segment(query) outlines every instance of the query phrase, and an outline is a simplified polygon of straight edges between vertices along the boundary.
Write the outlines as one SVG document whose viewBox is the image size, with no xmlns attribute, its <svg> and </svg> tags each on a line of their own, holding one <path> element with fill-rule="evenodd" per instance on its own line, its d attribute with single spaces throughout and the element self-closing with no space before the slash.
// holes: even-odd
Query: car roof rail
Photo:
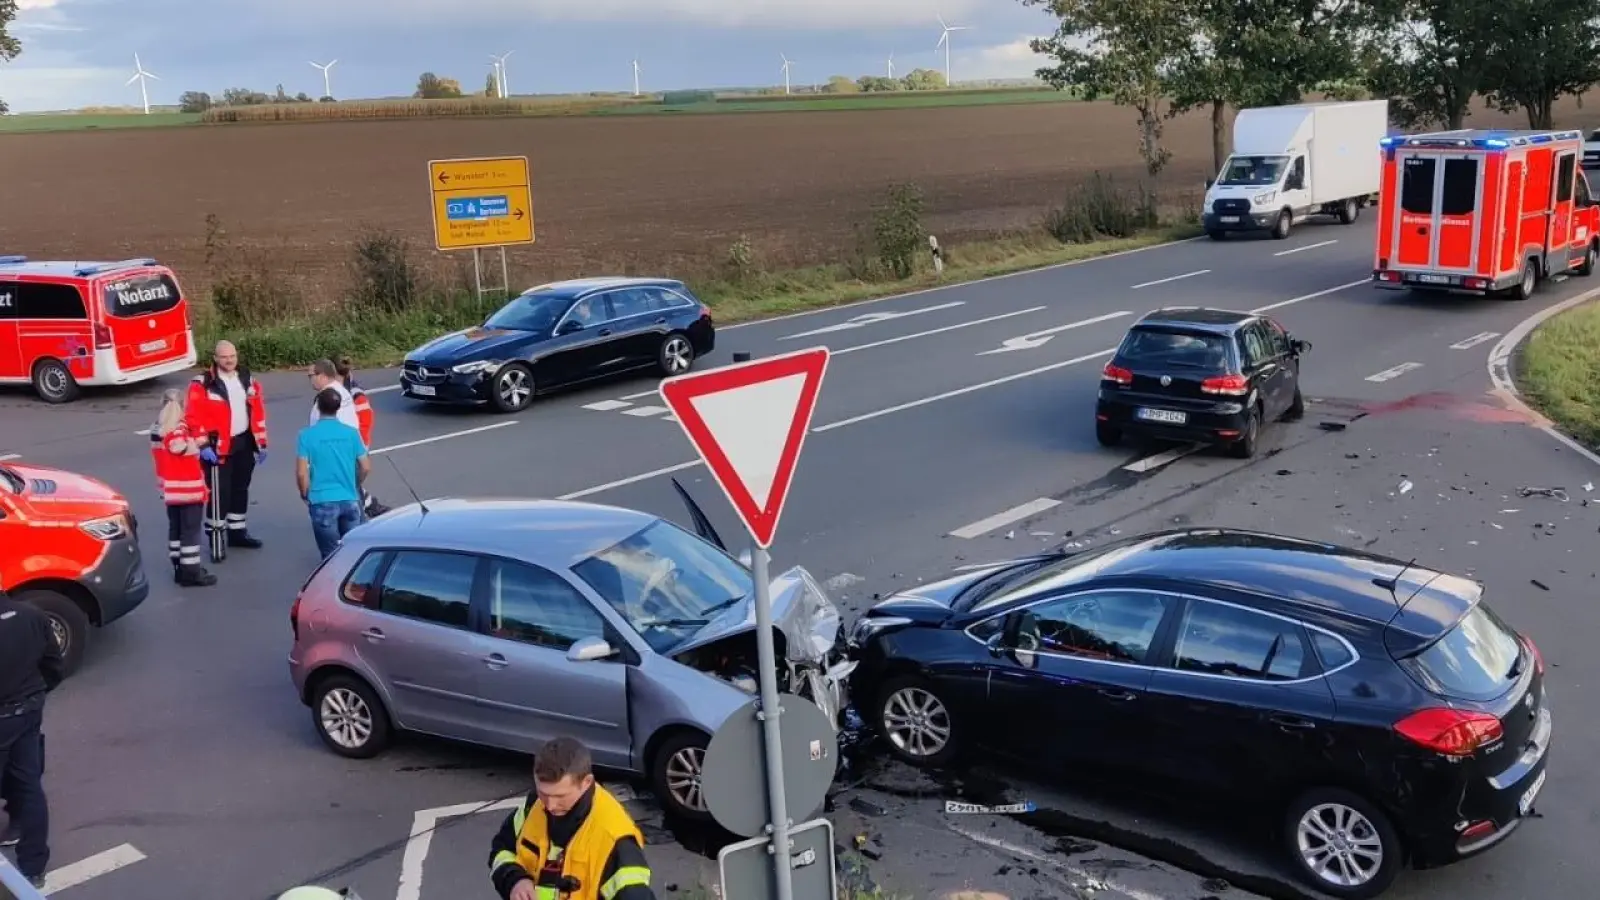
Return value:
<svg viewBox="0 0 1600 900">
<path fill-rule="evenodd" d="M 0 265 L 17 265 L 26 263 L 29 259 L 23 255 L 0 255 Z"/>
<path fill-rule="evenodd" d="M 86 277 L 127 268 L 133 268 L 156 265 L 157 261 L 153 258 L 135 258 L 113 262 L 95 263 L 77 268 L 74 273 L 77 277 Z"/>
</svg>

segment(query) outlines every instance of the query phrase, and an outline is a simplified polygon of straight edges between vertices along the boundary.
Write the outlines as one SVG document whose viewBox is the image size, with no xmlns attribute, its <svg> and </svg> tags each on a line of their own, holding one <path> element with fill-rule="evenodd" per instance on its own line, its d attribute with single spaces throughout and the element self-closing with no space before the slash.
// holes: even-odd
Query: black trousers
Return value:
<svg viewBox="0 0 1600 900">
<path fill-rule="evenodd" d="M 247 431 L 232 438 L 229 455 L 222 460 L 219 484 L 220 506 L 225 518 L 222 523 L 207 521 L 208 529 L 222 526 L 233 532 L 245 532 L 247 528 L 247 512 L 249 501 L 249 492 L 255 466 L 255 455 L 259 450 L 252 432 Z"/>
<path fill-rule="evenodd" d="M 24 876 L 34 878 L 44 875 L 49 859 L 48 834 L 49 822 L 47 801 L 43 786 L 44 760 L 44 741 L 42 733 L 42 708 L 0 719 L 0 784 L 3 788 L 10 823 L 20 831 L 20 841 L 17 847 L 17 867 Z"/>
<path fill-rule="evenodd" d="M 201 561 L 202 526 L 205 520 L 205 503 L 167 505 L 169 546 L 169 558 L 174 566 L 199 566 Z"/>
</svg>

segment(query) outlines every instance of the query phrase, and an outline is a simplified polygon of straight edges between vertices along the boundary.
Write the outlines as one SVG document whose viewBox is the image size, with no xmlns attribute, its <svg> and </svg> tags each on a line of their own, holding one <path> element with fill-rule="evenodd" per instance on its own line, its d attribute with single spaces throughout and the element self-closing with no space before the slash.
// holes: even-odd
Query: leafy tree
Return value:
<svg viewBox="0 0 1600 900">
<path fill-rule="evenodd" d="M 847 76 L 841 75 L 830 76 L 827 83 L 822 89 L 824 93 L 838 94 L 860 92 L 861 88 L 856 82 Z"/>
<path fill-rule="evenodd" d="M 0 61 L 8 62 L 18 56 L 22 49 L 21 42 L 9 34 L 8 29 L 9 24 L 15 19 L 18 9 L 17 0 L 0 0 Z M 0 116 L 5 114 L 10 110 L 4 101 L 0 98 Z"/>
<path fill-rule="evenodd" d="M 1176 69 L 1194 56 L 1196 19 L 1182 0 L 1021 0 L 1025 6 L 1044 6 L 1059 19 L 1056 35 L 1031 41 L 1033 51 L 1054 58 L 1055 65 L 1037 70 L 1038 78 L 1058 89 L 1077 88 L 1090 100 L 1104 96 L 1135 111 L 1140 130 L 1140 153 L 1151 175 L 1158 174 L 1172 156 L 1161 144 L 1163 122 L 1168 116 Z"/>
<path fill-rule="evenodd" d="M 294 101 L 298 103 L 303 103 L 312 102 L 312 99 L 309 95 L 302 91 L 297 93 L 294 98 Z"/>
<path fill-rule="evenodd" d="M 458 98 L 463 96 L 463 91 L 458 80 L 445 78 L 440 80 L 439 85 L 443 96 L 447 98 Z"/>
<path fill-rule="evenodd" d="M 207 92 L 187 91 L 180 96 L 179 103 L 180 111 L 184 113 L 202 113 L 211 108 L 213 104 L 211 96 Z"/>
<path fill-rule="evenodd" d="M 1496 48 L 1489 55 L 1485 81 L 1489 101 L 1506 113 L 1518 108 L 1525 109 L 1531 129 L 1553 129 L 1553 106 L 1561 96 L 1580 96 L 1600 81 L 1600 23 L 1592 0 L 1503 0 L 1504 21 Z"/>
<path fill-rule="evenodd" d="M 904 89 L 913 91 L 922 90 L 940 90 L 948 87 L 944 73 L 931 69 L 919 68 L 914 70 L 902 79 Z"/>
<path fill-rule="evenodd" d="M 1503 14 L 1507 0 L 1372 0 L 1368 42 L 1364 49 L 1369 83 L 1375 95 L 1389 97 L 1391 117 L 1406 129 L 1435 124 L 1458 130 L 1469 114 L 1471 99 L 1487 87 L 1492 58 L 1500 58 L 1504 30 L 1510 27 Z M 1528 64 L 1543 48 L 1526 44 L 1513 47 Z"/>
<path fill-rule="evenodd" d="M 491 72 L 486 77 L 484 96 L 490 98 L 497 98 L 499 89 L 498 80 L 495 73 Z"/>
<path fill-rule="evenodd" d="M 243 88 L 230 88 L 223 91 L 222 96 L 222 105 L 229 106 L 264 105 L 271 102 L 271 98 L 266 94 Z"/>
<path fill-rule="evenodd" d="M 857 80 L 858 89 L 863 92 L 891 92 L 903 90 L 905 86 L 901 80 L 880 76 L 864 76 Z"/>
<path fill-rule="evenodd" d="M 431 72 L 425 72 L 419 78 L 417 90 L 414 96 L 423 99 L 457 98 L 463 95 L 459 83 L 453 79 L 444 79 Z"/>
</svg>

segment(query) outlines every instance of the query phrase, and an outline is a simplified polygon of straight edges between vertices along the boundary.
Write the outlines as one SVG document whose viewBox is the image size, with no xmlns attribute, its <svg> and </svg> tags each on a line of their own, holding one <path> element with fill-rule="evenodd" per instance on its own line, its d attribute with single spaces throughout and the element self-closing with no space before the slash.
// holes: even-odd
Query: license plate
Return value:
<svg viewBox="0 0 1600 900">
<path fill-rule="evenodd" d="M 410 390 L 414 394 L 420 396 L 436 396 L 436 390 L 433 386 L 417 385 L 413 385 Z"/>
<path fill-rule="evenodd" d="M 1138 410 L 1137 417 L 1143 420 L 1171 424 L 1182 424 L 1186 422 L 1187 416 L 1185 412 L 1158 409 L 1142 408 Z"/>
<path fill-rule="evenodd" d="M 1219 220 L 1223 223 L 1237 223 L 1241 220 L 1239 216 L 1221 216 Z"/>
<path fill-rule="evenodd" d="M 1421 275 L 1416 277 L 1420 283 L 1431 284 L 1448 284 L 1452 281 L 1449 276 L 1437 275 Z"/>
<path fill-rule="evenodd" d="M 140 351 L 146 353 L 153 352 L 166 349 L 167 343 L 165 339 L 161 339 L 144 343 L 139 346 Z"/>
<path fill-rule="evenodd" d="M 1533 783 L 1523 794 L 1519 800 L 1519 816 L 1526 816 L 1530 812 L 1537 797 L 1545 782 L 1549 770 L 1543 770 L 1537 777 Z"/>
</svg>

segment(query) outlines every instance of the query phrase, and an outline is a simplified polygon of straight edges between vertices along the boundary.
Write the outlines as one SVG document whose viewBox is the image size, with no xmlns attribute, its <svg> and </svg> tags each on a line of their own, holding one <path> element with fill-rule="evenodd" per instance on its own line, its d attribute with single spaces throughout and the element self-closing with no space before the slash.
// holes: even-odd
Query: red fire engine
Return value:
<svg viewBox="0 0 1600 900">
<path fill-rule="evenodd" d="M 1383 163 L 1374 280 L 1378 286 L 1488 295 L 1504 292 L 1523 300 L 1532 294 L 1539 281 L 1566 273 L 1590 276 L 1600 258 L 1600 211 L 1579 165 L 1584 143 L 1581 131 L 1461 130 L 1393 137 L 1382 139 Z"/>
</svg>

